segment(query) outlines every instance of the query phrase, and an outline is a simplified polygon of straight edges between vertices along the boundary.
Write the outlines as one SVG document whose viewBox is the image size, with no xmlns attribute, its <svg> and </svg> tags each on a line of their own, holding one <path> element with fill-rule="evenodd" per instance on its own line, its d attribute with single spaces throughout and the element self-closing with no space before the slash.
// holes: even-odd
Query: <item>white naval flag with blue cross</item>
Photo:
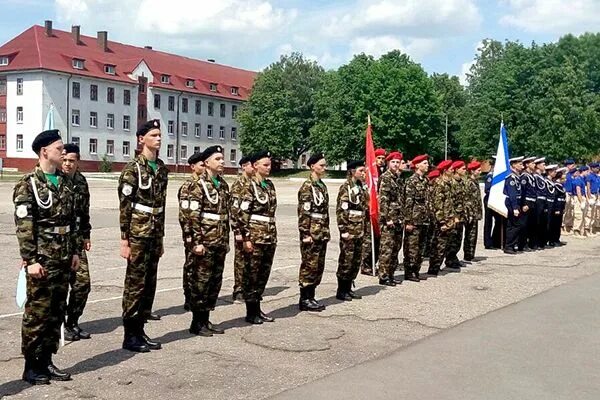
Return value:
<svg viewBox="0 0 600 400">
<path fill-rule="evenodd" d="M 488 202 L 488 208 L 493 210 L 506 217 L 508 212 L 505 202 L 506 196 L 504 193 L 504 187 L 506 179 L 510 173 L 509 156 L 508 152 L 507 131 L 502 121 L 500 128 L 500 136 L 496 155 L 496 159 L 493 172 L 492 184 L 491 185 Z"/>
</svg>

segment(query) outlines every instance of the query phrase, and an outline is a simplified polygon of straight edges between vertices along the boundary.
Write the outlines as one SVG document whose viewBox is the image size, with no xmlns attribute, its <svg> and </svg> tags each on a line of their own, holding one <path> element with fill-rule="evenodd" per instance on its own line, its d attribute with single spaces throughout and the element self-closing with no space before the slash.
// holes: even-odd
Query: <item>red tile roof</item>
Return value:
<svg viewBox="0 0 600 400">
<path fill-rule="evenodd" d="M 10 61 L 8 66 L 0 66 L 0 72 L 7 71 L 41 69 L 70 73 L 77 75 L 130 83 L 136 83 L 127 76 L 143 61 L 147 64 L 155 77 L 152 86 L 167 89 L 239 100 L 246 100 L 255 78 L 255 72 L 167 53 L 155 50 L 108 41 L 108 52 L 103 51 L 97 43 L 97 38 L 81 35 L 79 44 L 76 44 L 71 33 L 54 29 L 50 37 L 45 34 L 45 27 L 35 25 L 0 47 L 0 56 L 8 56 Z M 81 70 L 72 67 L 72 58 L 85 59 L 85 69 Z M 104 64 L 115 65 L 116 75 L 109 75 L 104 72 Z M 171 75 L 170 84 L 161 83 L 161 74 Z M 195 79 L 195 88 L 186 87 L 187 79 Z M 218 83 L 217 92 L 210 92 L 210 83 Z M 231 87 L 237 87 L 239 95 L 231 95 Z"/>
</svg>

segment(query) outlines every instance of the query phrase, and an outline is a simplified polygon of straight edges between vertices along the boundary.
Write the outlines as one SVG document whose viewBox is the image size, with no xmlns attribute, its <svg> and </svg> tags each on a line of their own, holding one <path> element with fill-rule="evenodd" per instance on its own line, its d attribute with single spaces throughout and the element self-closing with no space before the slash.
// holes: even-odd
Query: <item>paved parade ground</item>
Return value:
<svg viewBox="0 0 600 400">
<path fill-rule="evenodd" d="M 389 394 L 398 391 L 396 398 L 402 397 L 410 366 L 401 363 L 405 350 L 407 359 L 419 359 L 418 349 L 429 340 L 453 334 L 450 338 L 425 347 L 429 362 L 414 364 L 424 376 L 431 367 L 431 381 L 421 380 L 423 386 L 434 385 L 444 369 L 439 362 L 452 359 L 452 369 L 470 371 L 477 362 L 471 358 L 461 365 L 454 356 L 458 346 L 474 346 L 482 351 L 472 351 L 473 357 L 503 354 L 494 337 L 508 347 L 510 330 L 501 330 L 502 325 L 487 321 L 467 330 L 467 324 L 455 326 L 561 285 L 599 279 L 590 276 L 600 272 L 600 237 L 585 240 L 565 237 L 568 246 L 514 256 L 484 249 L 480 242 L 477 254 L 480 260 L 461 271 L 418 283 L 406 282 L 396 287 L 379 286 L 376 278 L 359 275 L 355 286 L 364 299 L 345 303 L 335 300 L 337 258 L 339 251 L 337 227 L 333 226 L 323 283 L 317 290 L 317 297 L 323 299 L 328 308 L 322 313 L 299 313 L 297 309 L 299 252 L 296 210 L 296 193 L 301 182 L 277 180 L 279 242 L 264 304 L 264 310 L 276 318 L 275 323 L 251 326 L 244 322 L 245 306 L 231 303 L 233 279 L 233 253 L 228 254 L 220 300 L 210 319 L 227 330 L 224 336 L 196 337 L 187 332 L 192 315 L 184 312 L 181 285 L 183 250 L 177 215 L 176 193 L 181 181 L 172 181 L 169 186 L 164 256 L 159 265 L 158 290 L 154 309 L 163 319 L 146 325 L 147 334 L 163 343 L 163 350 L 137 354 L 122 350 L 121 299 L 126 262 L 119 257 L 118 205 L 115 180 L 90 179 L 92 231 L 92 251 L 88 254 L 92 280 L 92 292 L 80 324 L 93 335 L 91 340 L 68 343 L 55 357 L 56 365 L 73 374 L 73 382 L 53 382 L 48 386 L 31 387 L 20 380 L 23 364 L 20 348 L 21 317 L 14 300 L 19 260 L 13 217 L 12 194 L 13 182 L 0 182 L 0 233 L 5 238 L 0 243 L 4 261 L 3 278 L 0 284 L 0 395 L 22 399 L 113 399 L 125 397 L 131 399 L 263 399 L 331 375 L 333 387 L 344 388 L 337 376 L 357 384 L 377 378 L 378 384 L 363 395 L 348 398 L 366 398 L 380 387 Z M 503 363 L 515 368 L 509 361 L 497 356 L 488 358 L 494 365 L 490 372 L 502 377 Z M 355 365 L 392 356 L 397 364 L 395 372 L 374 361 L 353 369 Z M 334 208 L 339 183 L 329 183 L 331 214 L 335 226 Z M 544 294 L 534 299 L 539 303 L 524 321 L 544 309 Z M 552 337 L 555 331 L 541 323 L 537 334 Z M 582 355 L 581 347 L 566 340 L 561 344 L 550 341 L 555 346 L 572 346 Z M 302 398 L 320 390 L 318 385 L 307 387 Z M 562 385 L 573 385 L 572 398 L 578 398 L 576 382 L 564 381 Z M 469 342 L 449 340 L 462 335 L 477 339 Z M 343 398 L 339 391 L 329 391 L 327 399 Z M 536 325 L 523 322 L 514 327 L 527 330 Z M 567 291 L 554 301 L 567 301 L 571 298 Z M 590 355 L 598 352 L 597 341 L 591 343 Z M 431 353 L 444 353 L 448 349 L 448 357 L 434 358 Z M 479 397 L 459 396 L 450 398 L 486 398 L 484 389 Z M 454 385 L 454 380 L 445 378 L 440 385 Z M 513 387 L 512 396 L 492 398 L 521 398 Z M 434 334 L 440 334 L 412 346 L 407 346 Z M 560 360 L 552 359 L 554 369 L 560 368 Z M 332 375 L 346 369 L 353 372 L 346 375 Z M 483 380 L 478 384 L 483 388 L 488 384 Z M 526 353 L 528 347 L 520 346 L 521 352 Z M 526 377 L 528 368 L 520 370 Z"/>
</svg>

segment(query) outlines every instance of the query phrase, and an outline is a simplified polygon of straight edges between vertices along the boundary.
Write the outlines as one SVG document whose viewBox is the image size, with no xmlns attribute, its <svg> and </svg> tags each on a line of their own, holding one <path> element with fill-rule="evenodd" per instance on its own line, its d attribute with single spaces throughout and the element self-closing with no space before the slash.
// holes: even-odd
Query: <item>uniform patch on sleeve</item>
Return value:
<svg viewBox="0 0 600 400">
<path fill-rule="evenodd" d="M 198 210 L 199 206 L 199 202 L 195 200 L 191 200 L 189 206 L 190 210 L 194 211 Z"/>
<path fill-rule="evenodd" d="M 243 201 L 240 206 L 241 210 L 247 211 L 249 208 L 250 203 L 247 201 Z"/>
<path fill-rule="evenodd" d="M 182 200 L 180 205 L 182 209 L 188 209 L 190 206 L 189 201 L 187 200 Z"/>
<path fill-rule="evenodd" d="M 524 179 L 520 182 L 524 185 L 526 185 L 527 181 L 528 180 Z"/>
<path fill-rule="evenodd" d="M 304 202 L 303 208 L 305 211 L 309 211 L 311 207 L 311 202 Z"/>
<path fill-rule="evenodd" d="M 16 209 L 16 216 L 20 218 L 23 218 L 27 216 L 28 214 L 28 210 L 26 205 L 18 205 Z"/>
<path fill-rule="evenodd" d="M 123 195 L 128 196 L 132 194 L 133 188 L 132 186 L 128 184 L 124 184 L 122 188 L 122 191 Z"/>
<path fill-rule="evenodd" d="M 348 208 L 348 202 L 342 202 L 341 207 L 343 210 L 347 210 Z"/>
<path fill-rule="evenodd" d="M 513 180 L 511 180 L 510 183 L 511 186 L 515 186 L 515 181 Z"/>
<path fill-rule="evenodd" d="M 239 208 L 239 203 L 238 199 L 235 199 L 233 203 L 233 207 L 235 208 Z"/>
</svg>

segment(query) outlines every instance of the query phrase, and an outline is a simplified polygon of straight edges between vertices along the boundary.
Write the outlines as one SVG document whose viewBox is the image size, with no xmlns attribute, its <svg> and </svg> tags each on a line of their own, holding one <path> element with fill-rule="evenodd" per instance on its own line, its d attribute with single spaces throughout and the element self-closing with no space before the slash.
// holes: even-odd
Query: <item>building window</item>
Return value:
<svg viewBox="0 0 600 400">
<path fill-rule="evenodd" d="M 4 135 L 0 135 L 0 150 L 6 150 L 6 136 Z"/>
<path fill-rule="evenodd" d="M 124 90 L 124 94 L 123 101 L 124 105 L 130 105 L 131 103 L 131 91 L 127 89 Z"/>
<path fill-rule="evenodd" d="M 23 107 L 17 107 L 17 122 L 18 124 L 22 124 L 23 123 L 24 115 Z"/>
<path fill-rule="evenodd" d="M 130 142 L 128 141 L 124 141 L 122 146 L 122 150 L 123 156 L 129 156 L 130 154 Z"/>
<path fill-rule="evenodd" d="M 1 57 L 0 58 L 0 66 L 5 66 L 9 65 L 9 58 L 5 56 Z"/>
<path fill-rule="evenodd" d="M 114 88 L 110 87 L 108 87 L 107 90 L 107 102 L 109 103 L 113 103 L 115 102 L 114 97 Z"/>
<path fill-rule="evenodd" d="M 92 154 L 97 154 L 97 139 L 93 138 L 90 138 L 89 141 L 89 153 Z"/>
<path fill-rule="evenodd" d="M 114 114 L 110 113 L 108 115 L 107 113 L 106 124 L 107 128 L 110 129 L 114 129 Z"/>
<path fill-rule="evenodd" d="M 169 120 L 168 123 L 168 131 L 167 129 L 168 134 L 173 135 L 174 133 L 174 122 L 173 120 Z"/>
<path fill-rule="evenodd" d="M 194 88 L 195 84 L 194 85 L 194 80 L 189 79 L 187 80 L 186 81 L 186 87 L 190 88 Z"/>
<path fill-rule="evenodd" d="M 226 116 L 226 105 L 224 104 L 220 104 L 220 116 L 221 118 L 225 118 Z"/>
<path fill-rule="evenodd" d="M 181 132 L 182 136 L 187 136 L 188 132 L 188 123 L 186 122 L 182 122 L 181 125 Z"/>
<path fill-rule="evenodd" d="M 170 76 L 168 75 L 163 75 L 165 74 L 161 75 L 161 83 L 165 84 L 169 84 L 170 82 Z"/>
<path fill-rule="evenodd" d="M 213 92 L 217 92 L 217 84 L 215 83 L 210 83 L 210 91 Z"/>
<path fill-rule="evenodd" d="M 73 109 L 71 115 L 71 121 L 73 126 L 80 126 L 80 110 Z"/>
<path fill-rule="evenodd" d="M 72 137 L 71 142 L 79 147 L 80 145 L 80 138 L 78 137 Z"/>
<path fill-rule="evenodd" d="M 194 132 L 194 136 L 198 138 L 201 136 L 201 125 L 200 123 L 196 123 L 195 125 Z"/>
<path fill-rule="evenodd" d="M 90 85 L 90 100 L 93 101 L 97 101 L 98 99 L 98 86 L 94 84 Z"/>
<path fill-rule="evenodd" d="M 194 154 L 199 153 L 200 151 L 200 146 L 194 146 Z"/>
<path fill-rule="evenodd" d="M 95 128 L 97 128 L 97 112 L 90 112 L 90 117 L 89 119 L 90 127 Z"/>
<path fill-rule="evenodd" d="M 16 146 L 16 150 L 19 151 L 23 151 L 23 135 L 21 134 L 17 134 Z"/>
<path fill-rule="evenodd" d="M 168 144 L 167 147 L 167 158 L 172 159 L 173 159 L 174 155 L 174 145 L 172 144 Z"/>
<path fill-rule="evenodd" d="M 188 99 L 186 98 L 182 98 L 182 113 L 188 113 Z"/>
<path fill-rule="evenodd" d="M 207 125 L 207 138 L 212 139 L 213 135 L 213 125 Z"/>
<path fill-rule="evenodd" d="M 111 156 L 114 155 L 114 140 L 107 140 L 106 147 L 106 154 Z"/>
<path fill-rule="evenodd" d="M 0 78 L 0 96 L 5 96 L 7 93 L 7 86 L 6 79 L 7 78 L 4 77 Z"/>
<path fill-rule="evenodd" d="M 17 95 L 22 95 L 23 93 L 23 78 L 17 78 L 17 85 L 16 87 L 17 91 Z"/>
<path fill-rule="evenodd" d="M 84 63 L 85 61 L 81 59 L 74 58 L 72 62 L 72 65 L 74 69 L 84 70 Z"/>
<path fill-rule="evenodd" d="M 175 109 L 175 97 L 173 96 L 169 96 L 168 99 L 168 110 L 170 111 L 174 111 Z"/>
<path fill-rule="evenodd" d="M 160 109 L 161 105 L 161 96 L 158 94 L 154 94 L 154 108 L 156 109 Z"/>
<path fill-rule="evenodd" d="M 214 104 L 213 102 L 209 102 L 208 105 L 208 114 L 209 116 L 213 116 L 214 114 Z"/>
<path fill-rule="evenodd" d="M 115 75 L 115 66 L 113 65 L 106 64 L 104 67 L 104 69 L 105 73 L 111 75 Z"/>
<path fill-rule="evenodd" d="M 139 107 L 138 105 L 138 118 L 141 119 L 146 119 L 146 110 L 144 105 L 140 105 Z"/>
<path fill-rule="evenodd" d="M 124 115 L 123 118 L 123 130 L 128 131 L 130 130 L 130 116 L 128 115 Z"/>
<path fill-rule="evenodd" d="M 186 145 L 182 145 L 180 151 L 180 159 L 187 159 L 187 147 Z"/>
<path fill-rule="evenodd" d="M 6 123 L 7 117 L 7 113 L 5 108 L 1 108 L 0 111 L 0 123 Z"/>
<path fill-rule="evenodd" d="M 230 152 L 230 162 L 233 163 L 237 162 L 237 153 L 236 149 L 231 149 Z"/>
<path fill-rule="evenodd" d="M 200 100 L 196 100 L 195 103 L 195 114 L 200 115 L 201 113 L 201 102 Z"/>
<path fill-rule="evenodd" d="M 220 140 L 224 140 L 225 138 L 225 128 L 224 126 L 220 126 L 219 131 L 219 138 Z"/>
<path fill-rule="evenodd" d="M 232 127 L 231 130 L 231 140 L 236 141 L 237 139 L 237 129 L 236 127 Z"/>
<path fill-rule="evenodd" d="M 237 105 L 232 105 L 231 110 L 232 114 L 232 118 L 236 118 L 238 108 Z"/>
<path fill-rule="evenodd" d="M 231 95 L 238 96 L 239 94 L 239 88 L 237 87 L 231 87 Z"/>
<path fill-rule="evenodd" d="M 79 99 L 80 97 L 80 83 L 78 82 L 72 82 L 72 98 Z"/>
</svg>

